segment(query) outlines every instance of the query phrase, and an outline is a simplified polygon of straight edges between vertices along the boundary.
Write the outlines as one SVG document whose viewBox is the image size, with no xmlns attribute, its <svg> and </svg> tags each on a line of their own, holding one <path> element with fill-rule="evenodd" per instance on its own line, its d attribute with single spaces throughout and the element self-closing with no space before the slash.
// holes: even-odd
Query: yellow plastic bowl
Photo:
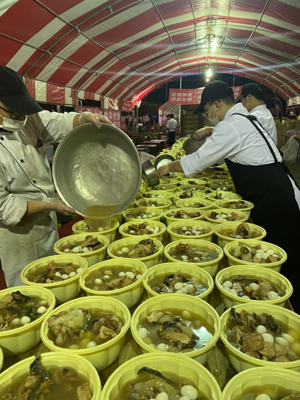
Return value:
<svg viewBox="0 0 300 400">
<path fill-rule="evenodd" d="M 236 193 L 230 191 L 214 190 L 211 193 L 207 194 L 207 199 L 213 201 L 215 201 L 219 199 L 221 200 L 226 199 L 226 200 L 233 199 L 242 199 L 242 197 Z M 218 198 L 215 197 L 218 196 Z M 226 197 L 221 197 L 224 196 Z"/>
<path fill-rule="evenodd" d="M 237 227 L 243 222 L 240 221 L 233 221 L 229 222 L 225 222 L 218 224 L 220 225 L 215 226 L 215 230 L 214 232 L 217 237 L 218 243 L 218 245 L 222 248 L 223 248 L 229 243 L 239 239 L 231 238 L 227 236 L 224 236 L 225 231 L 226 232 L 230 233 L 236 231 Z M 262 240 L 267 234 L 266 230 L 263 228 L 257 225 L 249 223 L 246 224 L 250 227 L 250 231 L 254 233 L 260 235 L 255 238 L 255 240 Z"/>
<path fill-rule="evenodd" d="M 130 325 L 131 318 L 129 310 L 122 302 L 112 298 L 100 296 L 89 296 L 72 300 L 56 308 L 43 322 L 41 329 L 41 338 L 46 347 L 53 351 L 61 353 L 67 353 L 71 355 L 76 354 L 88 360 L 100 371 L 106 368 L 110 365 L 117 359 L 124 344 L 125 339 L 125 335 Z M 113 313 L 122 321 L 124 325 L 120 333 L 105 343 L 90 348 L 80 349 L 70 349 L 57 346 L 49 339 L 48 334 L 49 331 L 47 322 L 48 318 L 62 311 L 69 311 L 76 308 L 95 309 L 99 309 L 104 311 Z"/>
<path fill-rule="evenodd" d="M 205 364 L 212 348 L 216 343 L 220 334 L 220 319 L 213 307 L 203 300 L 189 296 L 178 294 L 164 294 L 149 299 L 144 302 L 137 308 L 132 316 L 131 328 L 131 332 L 135 340 L 141 348 L 143 352 L 159 354 L 160 350 L 153 348 L 146 344 L 140 336 L 139 331 L 141 321 L 145 319 L 152 311 L 166 311 L 172 309 L 186 310 L 200 317 L 202 321 L 205 321 L 213 330 L 213 336 L 205 347 L 185 353 L 181 353 L 185 356 L 193 359 L 201 364 Z M 170 354 L 165 352 L 162 354 Z"/>
<path fill-rule="evenodd" d="M 149 191 L 142 193 L 141 194 L 141 198 L 148 198 L 147 195 L 151 194 L 152 198 L 151 196 L 152 199 L 161 198 L 170 198 L 173 196 L 173 192 L 169 192 L 164 190 L 149 190 Z"/>
<path fill-rule="evenodd" d="M 119 232 L 122 236 L 122 238 L 133 237 L 139 237 L 139 235 L 131 234 L 128 231 L 128 227 L 134 224 L 135 225 L 145 222 L 147 222 L 148 223 L 150 227 L 154 228 L 159 227 L 160 231 L 160 232 L 153 234 L 147 234 L 150 238 L 154 238 L 157 239 L 162 242 L 165 233 L 167 228 L 166 227 L 162 222 L 154 220 L 148 220 L 146 219 L 140 222 L 137 222 L 137 220 L 128 222 L 124 224 L 119 228 Z"/>
<path fill-rule="evenodd" d="M 226 281 L 231 279 L 239 275 L 245 275 L 249 278 L 264 279 L 276 286 L 283 295 L 279 298 L 274 300 L 262 300 L 263 303 L 276 305 L 284 308 L 285 302 L 293 293 L 293 288 L 289 280 L 279 273 L 267 268 L 261 267 L 257 265 L 240 265 L 239 267 L 235 266 L 229 267 L 222 270 L 218 273 L 215 279 L 215 282 L 221 294 L 222 301 L 226 308 L 227 309 L 240 304 L 251 303 L 256 304 L 260 300 L 252 300 L 239 297 L 231 294 L 224 290 L 222 284 Z"/>
<path fill-rule="evenodd" d="M 1 370 L 3 365 L 4 359 L 3 351 L 1 350 L 1 346 L 0 348 L 0 372 Z"/>
<path fill-rule="evenodd" d="M 154 186 L 153 190 L 165 191 L 173 193 L 176 189 L 178 187 L 174 184 L 161 184 Z"/>
<path fill-rule="evenodd" d="M 8 288 L 0 291 L 0 298 L 4 297 L 7 294 L 14 292 L 19 291 L 26 296 L 37 296 L 41 298 L 41 300 L 46 300 L 49 306 L 46 312 L 36 320 L 26 325 L 10 330 L 0 332 L 0 343 L 4 356 L 12 356 L 20 354 L 27 351 L 37 345 L 41 341 L 40 333 L 42 322 L 49 317 L 55 306 L 55 298 L 52 292 L 47 289 L 40 287 L 19 286 L 17 287 Z"/>
<path fill-rule="evenodd" d="M 85 258 L 88 262 L 88 267 L 94 264 L 104 260 L 106 257 L 107 248 L 110 242 L 108 238 L 96 232 L 90 234 L 85 232 L 74 235 L 67 236 L 57 241 L 54 246 L 54 250 L 57 254 L 64 255 L 68 254 L 61 250 L 61 248 L 76 240 L 80 242 L 84 241 L 86 236 L 90 235 L 96 238 L 104 244 L 104 246 L 97 250 L 85 253 L 79 253 L 76 255 Z M 73 253 L 75 255 L 77 254 Z"/>
<path fill-rule="evenodd" d="M 189 185 L 193 186 L 198 185 L 207 185 L 207 181 L 203 179 L 191 178 L 186 178 L 181 180 L 181 184 L 185 185 Z"/>
<path fill-rule="evenodd" d="M 152 290 L 150 285 L 160 277 L 162 282 L 163 277 L 174 273 L 179 271 L 189 276 L 194 278 L 208 289 L 205 292 L 197 296 L 191 296 L 206 301 L 208 296 L 214 288 L 214 282 L 211 276 L 205 270 L 198 267 L 192 264 L 180 262 L 175 263 L 172 262 L 168 263 L 164 263 L 157 265 L 149 270 L 148 271 L 146 277 L 143 282 L 144 287 L 147 291 L 149 297 L 161 296 L 162 295 Z"/>
<path fill-rule="evenodd" d="M 175 222 L 184 221 L 188 221 L 190 222 L 196 220 L 200 220 L 204 218 L 204 212 L 200 211 L 202 210 L 198 208 L 186 208 L 182 207 L 180 208 L 176 208 L 168 210 L 164 212 L 164 217 L 166 220 L 166 224 L 167 226 L 172 223 Z M 183 219 L 181 218 L 176 218 L 169 216 L 169 214 L 175 212 L 175 213 L 178 211 L 184 211 L 187 213 L 200 213 L 200 216 L 196 217 Z"/>
<path fill-rule="evenodd" d="M 171 262 L 176 262 L 176 263 L 180 262 L 175 258 L 171 257 L 169 253 L 171 249 L 175 247 L 180 243 L 186 244 L 190 244 L 199 247 L 207 251 L 213 251 L 218 255 L 217 259 L 208 262 L 190 263 L 203 269 L 207 272 L 214 277 L 217 271 L 220 260 L 222 259 L 224 255 L 223 251 L 220 247 L 215 244 L 205 240 L 195 239 L 181 239 L 183 240 L 178 240 L 170 243 L 165 247 L 164 252 L 165 257 Z"/>
<path fill-rule="evenodd" d="M 232 182 L 230 183 L 232 184 L 225 184 L 225 180 L 224 182 L 212 183 L 211 180 L 208 184 L 209 188 L 212 190 L 221 190 L 226 192 L 227 191 L 235 192 L 235 188 Z"/>
<path fill-rule="evenodd" d="M 163 209 L 169 209 L 172 205 L 172 200 L 168 198 L 157 198 L 153 199 L 143 198 L 137 201 L 137 206 L 139 207 L 143 207 Z M 157 206 L 150 206 L 149 203 L 151 201 L 155 201 L 157 202 Z"/>
<path fill-rule="evenodd" d="M 244 200 L 241 200 L 245 203 L 245 207 L 237 209 L 235 209 L 224 206 L 224 204 L 229 203 L 233 203 L 237 201 L 238 200 L 233 199 L 229 200 L 224 199 L 226 200 L 216 200 L 215 203 L 215 208 L 225 208 L 229 210 L 236 211 L 241 210 L 239 211 L 247 212 L 249 216 L 251 212 L 251 211 L 254 207 L 254 204 L 248 201 Z"/>
<path fill-rule="evenodd" d="M 200 210 L 208 210 L 212 208 L 213 208 L 214 204 L 212 201 L 202 198 L 200 199 L 192 198 L 188 198 L 190 199 L 177 199 L 175 203 L 178 208 L 182 207 L 187 208 L 191 207 L 192 208 L 197 208 Z M 195 204 L 197 203 L 201 203 L 201 205 L 200 207 L 196 207 Z"/>
<path fill-rule="evenodd" d="M 84 274 L 88 267 L 88 261 L 81 257 L 67 253 L 64 255 L 60 255 L 45 257 L 31 263 L 24 268 L 21 273 L 21 280 L 27 285 L 34 287 L 43 287 L 49 289 L 54 295 L 56 299 L 56 304 L 61 304 L 74 298 L 79 294 L 80 290 L 79 280 L 80 276 Z M 58 264 L 72 263 L 79 267 L 77 268 L 82 268 L 82 272 L 75 276 L 71 278 L 59 282 L 51 283 L 37 283 L 31 282 L 27 277 L 33 272 L 44 269 L 49 262 L 53 261 Z"/>
<path fill-rule="evenodd" d="M 220 400 L 222 397 L 221 391 L 217 382 L 207 369 L 195 361 L 180 354 L 167 353 L 159 354 L 153 354 L 152 353 L 138 356 L 121 365 L 108 379 L 103 389 L 100 400 L 114 400 L 121 399 L 120 392 L 127 383 L 137 378 L 137 374 L 140 369 L 145 366 L 158 371 L 164 375 L 168 372 L 173 374 L 179 377 L 188 379 L 195 388 L 206 398 L 212 400 Z"/>
<path fill-rule="evenodd" d="M 146 218 L 145 219 L 149 220 L 153 220 L 160 221 L 163 215 L 163 210 L 159 209 L 155 207 L 138 207 L 133 209 L 129 209 L 123 212 L 123 216 L 124 216 L 126 222 L 135 221 L 143 221 L 143 218 L 138 218 L 130 217 L 127 215 L 133 213 L 137 215 L 139 212 L 143 212 L 149 215 L 149 214 L 153 214 L 155 216 Z"/>
<path fill-rule="evenodd" d="M 204 216 L 205 220 L 215 225 L 218 225 L 227 221 L 221 221 L 210 218 L 209 215 L 212 213 L 210 212 L 215 212 L 219 214 L 226 213 L 224 214 L 228 214 L 232 212 L 236 213 L 240 218 L 238 221 L 240 222 L 240 223 L 248 220 L 249 218 L 249 214 L 246 212 L 245 212 L 238 210 L 232 210 L 224 208 L 215 208 L 217 209 L 212 209 L 205 211 Z"/>
<path fill-rule="evenodd" d="M 208 189 L 206 181 L 202 181 L 205 183 L 201 184 L 181 184 L 180 188 L 178 189 L 183 190 L 191 190 L 193 192 L 198 192 L 196 191 L 204 192 Z"/>
<path fill-rule="evenodd" d="M 100 263 L 94 265 L 85 272 L 80 278 L 80 285 L 82 289 L 86 292 L 88 296 L 100 296 L 111 297 L 118 300 L 122 302 L 129 308 L 133 307 L 140 299 L 143 293 L 143 281 L 145 277 L 147 272 L 147 268 L 141 261 L 133 259 L 114 259 L 110 260 L 107 260 Z M 122 266 L 129 270 L 130 269 L 135 269 L 137 273 L 142 275 L 139 279 L 130 285 L 120 289 L 105 291 L 99 291 L 88 288 L 85 283 L 89 276 L 99 269 L 120 267 Z"/>
<path fill-rule="evenodd" d="M 82 357 L 77 355 L 64 352 L 58 353 L 48 353 L 50 352 L 41 354 L 41 363 L 45 368 L 50 367 L 71 368 L 77 372 L 87 380 L 89 381 L 91 390 L 93 394 L 92 400 L 99 400 L 101 392 L 101 382 L 97 372 L 93 365 Z M 35 359 L 34 355 L 17 363 L 6 370 L 0 375 L 1 386 L 0 393 L 1 395 L 1 389 L 13 384 L 17 380 L 29 372 L 30 365 Z"/>
<path fill-rule="evenodd" d="M 300 360 L 285 362 L 274 362 L 257 359 L 243 353 L 229 343 L 225 332 L 227 328 L 228 319 L 230 312 L 230 308 L 221 315 L 221 339 L 225 346 L 226 352 L 232 365 L 237 372 L 240 372 L 250 368 L 261 366 L 266 367 L 272 367 L 274 364 L 276 367 L 296 371 L 300 371 Z M 254 313 L 258 314 L 265 313 L 274 317 L 277 322 L 286 324 L 285 325 L 290 330 L 294 331 L 299 337 L 299 344 L 300 342 L 300 337 L 299 333 L 300 327 L 300 316 L 297 314 L 284 308 L 262 302 L 257 302 L 256 304 L 250 303 L 238 305 L 234 307 L 237 312 L 244 310 L 250 313 Z"/>
<path fill-rule="evenodd" d="M 244 392 L 252 388 L 262 387 L 266 387 L 274 389 L 274 394 L 277 393 L 277 388 L 287 389 L 291 391 L 300 392 L 299 382 L 300 378 L 299 373 L 289 370 L 282 369 L 275 367 L 264 367 L 263 370 L 260 368 L 254 368 L 240 373 L 232 378 L 227 384 L 223 391 L 223 400 L 235 400 L 245 393 Z M 257 392 L 257 389 L 252 392 Z"/>
<path fill-rule="evenodd" d="M 196 200 L 200 198 L 205 199 L 207 195 L 205 191 L 194 191 L 192 197 L 188 197 L 187 199 L 192 199 Z M 175 203 L 179 200 L 184 200 L 186 199 L 181 199 L 180 196 L 186 193 L 186 190 L 182 190 L 180 186 L 180 189 L 176 192 L 173 195 L 173 200 Z"/>
<path fill-rule="evenodd" d="M 120 225 L 122 223 L 123 215 L 121 212 L 120 214 L 114 215 L 114 218 L 113 219 L 117 220 L 117 221 Z"/>
<path fill-rule="evenodd" d="M 109 239 L 110 243 L 114 241 L 116 236 L 116 232 L 120 224 L 116 219 L 112 219 L 110 223 L 110 224 L 109 228 L 102 231 L 96 231 L 99 233 L 104 236 L 105 236 Z M 72 230 L 74 234 L 80 233 L 83 232 L 87 232 L 87 228 L 86 221 L 79 221 L 72 226 Z M 88 234 L 92 233 L 94 232 L 88 232 Z"/>
<path fill-rule="evenodd" d="M 116 259 L 125 259 L 122 257 L 116 256 L 115 253 L 124 247 L 129 247 L 133 246 L 133 247 L 137 244 L 142 240 L 148 238 L 148 236 L 138 236 L 125 238 L 118 240 L 112 243 L 108 248 L 108 254 L 111 258 Z M 160 241 L 156 239 L 152 239 L 156 247 L 157 251 L 152 255 L 146 257 L 138 258 L 128 258 L 128 260 L 138 260 L 144 263 L 148 269 L 159 263 L 160 257 L 163 252 L 164 247 Z"/>
<path fill-rule="evenodd" d="M 215 227 L 214 225 L 208 222 L 200 220 L 194 220 L 191 222 L 190 220 L 186 221 L 187 220 L 183 220 L 169 224 L 167 228 L 167 232 L 170 234 L 170 238 L 172 242 L 177 240 L 192 239 L 199 239 L 206 240 L 211 242 Z M 191 227 L 196 227 L 200 229 L 206 229 L 210 232 L 200 235 L 197 235 L 189 236 L 181 234 L 175 233 L 174 230 L 185 226 Z"/>
<path fill-rule="evenodd" d="M 264 245 L 267 250 L 272 250 L 280 256 L 281 258 L 279 261 L 272 263 L 256 264 L 265 268 L 272 269 L 275 271 L 280 272 L 281 267 L 283 263 L 287 260 L 287 255 L 285 251 L 281 248 L 271 243 L 265 242 L 260 241 L 255 239 L 243 239 L 241 240 L 235 240 L 227 244 L 224 248 L 224 252 L 228 258 L 229 266 L 240 265 L 244 264 L 247 265 L 253 265 L 253 263 L 240 260 L 236 258 L 231 255 L 231 251 L 236 247 L 237 247 L 239 242 L 244 243 L 249 246 Z"/>
</svg>

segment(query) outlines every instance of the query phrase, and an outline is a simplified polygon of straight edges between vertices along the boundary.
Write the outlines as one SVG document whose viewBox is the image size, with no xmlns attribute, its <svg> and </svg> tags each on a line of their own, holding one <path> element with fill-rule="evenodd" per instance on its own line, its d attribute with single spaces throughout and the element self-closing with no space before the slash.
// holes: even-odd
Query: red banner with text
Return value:
<svg viewBox="0 0 300 400">
<path fill-rule="evenodd" d="M 188 105 L 195 105 L 200 103 L 201 99 L 202 92 L 204 88 L 199 88 L 195 89 L 169 89 L 169 102 L 173 104 Z M 237 87 L 232 87 L 235 99 L 240 96 L 242 90 L 242 86 L 235 86 Z"/>
</svg>

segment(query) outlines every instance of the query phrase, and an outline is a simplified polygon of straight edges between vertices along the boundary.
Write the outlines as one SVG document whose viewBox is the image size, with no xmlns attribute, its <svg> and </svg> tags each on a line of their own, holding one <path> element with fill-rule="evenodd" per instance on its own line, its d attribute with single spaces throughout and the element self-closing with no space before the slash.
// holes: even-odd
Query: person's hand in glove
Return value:
<svg viewBox="0 0 300 400">
<path fill-rule="evenodd" d="M 84 112 L 76 115 L 73 121 L 73 128 L 77 127 L 86 123 L 93 123 L 97 128 L 101 128 L 101 123 L 106 123 L 112 125 L 114 124 L 108 119 L 108 118 L 103 115 L 99 114 L 95 114 L 88 112 Z"/>
<path fill-rule="evenodd" d="M 202 140 L 207 137 L 211 135 L 213 131 L 214 127 L 213 127 L 206 126 L 198 130 L 194 133 L 193 138 L 196 140 Z"/>
<path fill-rule="evenodd" d="M 48 199 L 42 201 L 43 211 L 43 212 L 47 213 L 51 211 L 54 211 L 61 214 L 68 216 L 73 216 L 77 215 L 75 210 L 74 209 L 69 207 L 60 199 Z"/>
</svg>

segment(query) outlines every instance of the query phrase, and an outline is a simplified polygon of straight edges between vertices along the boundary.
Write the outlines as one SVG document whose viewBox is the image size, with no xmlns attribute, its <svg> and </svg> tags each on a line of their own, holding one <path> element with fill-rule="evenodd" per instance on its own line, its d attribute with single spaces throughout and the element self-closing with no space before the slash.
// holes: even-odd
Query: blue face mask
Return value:
<svg viewBox="0 0 300 400">
<path fill-rule="evenodd" d="M 24 127 L 26 123 L 27 119 L 27 117 L 26 115 L 24 120 L 15 120 L 4 117 L 2 117 L 3 121 L 1 125 L 0 123 L 0 128 L 1 128 L 8 132 L 7 133 L 8 134 L 21 131 Z M 6 132 L 3 132 L 2 130 L 1 134 L 5 134 Z"/>
</svg>

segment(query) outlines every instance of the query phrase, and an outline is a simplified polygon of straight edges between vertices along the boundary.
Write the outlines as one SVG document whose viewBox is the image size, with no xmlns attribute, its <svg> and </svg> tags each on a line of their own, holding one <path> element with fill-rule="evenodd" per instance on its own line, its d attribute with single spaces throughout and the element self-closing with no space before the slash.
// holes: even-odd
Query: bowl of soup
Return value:
<svg viewBox="0 0 300 400">
<path fill-rule="evenodd" d="M 140 299 L 143 293 L 143 281 L 147 273 L 147 269 L 144 263 L 138 260 L 130 259 L 113 259 L 109 260 L 106 260 L 91 267 L 81 276 L 80 283 L 81 288 L 85 291 L 87 295 L 94 296 L 100 296 L 111 297 L 121 301 L 129 308 L 133 307 Z"/>
<path fill-rule="evenodd" d="M 261 368 L 254 368 L 250 370 L 244 371 L 233 377 L 227 384 L 223 391 L 223 398 L 227 400 L 296 400 L 300 399 L 299 373 L 289 370 L 280 369 L 275 366 L 273 367 L 264 367 L 263 372 Z"/>
<path fill-rule="evenodd" d="M 241 304 L 225 311 L 221 317 L 221 339 L 225 346 L 226 352 L 233 367 L 238 372 L 251 368 L 264 366 L 280 368 L 284 368 L 289 370 L 300 371 L 300 316 L 297 314 L 284 308 L 262 302 Z"/>
<path fill-rule="evenodd" d="M 55 306 L 55 298 L 52 292 L 47 289 L 42 287 L 24 286 L 17 286 L 19 287 L 8 288 L 0 291 L 0 302 L 2 322 L 0 326 L 0 343 L 4 356 L 11 356 L 23 353 L 32 348 L 40 342 L 40 332 L 42 323 L 51 313 Z"/>
<path fill-rule="evenodd" d="M 142 198 L 137 201 L 137 206 L 140 207 L 154 207 L 160 209 L 169 209 L 172 205 L 172 200 L 167 198 Z"/>
<path fill-rule="evenodd" d="M 155 266 L 148 270 L 147 274 L 143 282 L 144 286 L 147 291 L 149 297 L 158 296 L 162 294 L 171 294 L 173 293 L 190 295 L 204 300 L 206 301 L 208 296 L 212 291 L 214 287 L 214 281 L 208 272 L 189 263 L 175 263 L 163 263 Z"/>
<path fill-rule="evenodd" d="M 200 191 L 184 190 L 183 191 L 181 187 L 179 187 L 179 190 L 173 194 L 173 200 L 175 203 L 179 200 L 192 199 L 194 200 L 195 199 L 200 202 L 200 199 L 206 199 L 207 193 L 206 195 L 206 191 Z"/>
<path fill-rule="evenodd" d="M 185 220 L 190 220 L 194 221 L 195 220 L 199 220 L 204 218 L 204 213 L 200 210 L 202 209 L 194 208 L 185 208 L 181 207 L 183 208 L 177 208 L 168 210 L 164 212 L 164 217 L 166 220 L 166 224 L 167 226 L 173 222 L 175 222 Z"/>
<path fill-rule="evenodd" d="M 136 221 L 131 221 L 124 224 L 120 226 L 119 232 L 122 236 L 122 238 L 134 237 L 141 236 L 146 236 L 157 239 L 162 242 L 164 235 L 166 231 L 166 226 L 162 222 L 153 220 L 144 220 L 140 222 Z"/>
<path fill-rule="evenodd" d="M 79 256 L 85 258 L 90 266 L 98 262 L 103 261 L 106 257 L 107 248 L 110 242 L 108 238 L 99 233 L 93 232 L 91 233 L 81 233 L 67 236 L 57 241 L 54 246 L 54 250 L 57 254 L 62 255 L 70 254 Z"/>
<path fill-rule="evenodd" d="M 164 183 L 154 186 L 153 190 L 165 191 L 173 193 L 176 189 L 178 187 L 174 184 L 167 184 Z"/>
<path fill-rule="evenodd" d="M 163 252 L 164 247 L 160 241 L 154 238 L 153 239 L 146 236 L 140 236 L 136 237 L 130 237 L 118 240 L 112 243 L 108 248 L 108 254 L 111 258 L 116 259 L 134 259 L 138 260 L 142 262 L 149 268 L 159 263 L 161 255 Z"/>
<path fill-rule="evenodd" d="M 213 208 L 214 204 L 213 202 L 204 198 L 198 198 L 191 197 L 193 198 L 181 199 L 176 200 L 176 207 L 179 208 L 183 207 L 184 208 L 198 208 L 202 210 L 207 210 Z"/>
<path fill-rule="evenodd" d="M 186 239 L 199 239 L 206 240 L 211 242 L 215 228 L 215 226 L 206 221 L 198 220 L 191 221 L 182 221 L 174 222 L 168 225 L 167 230 L 170 236 L 171 241 Z"/>
<path fill-rule="evenodd" d="M 136 207 L 136 208 L 125 210 L 123 213 L 124 218 L 126 222 L 128 222 L 136 220 L 144 220 L 146 219 L 160 221 L 163 215 L 163 210 L 159 209 L 155 207 Z"/>
<path fill-rule="evenodd" d="M 57 255 L 42 258 L 31 263 L 24 268 L 21 273 L 21 280 L 27 285 L 37 287 L 43 287 L 48 289 L 54 294 L 57 304 L 61 304 L 74 298 L 80 293 L 79 277 L 88 269 L 88 261 L 82 257 L 79 257 L 75 255 Z"/>
<path fill-rule="evenodd" d="M 55 400 L 73 399 L 92 400 L 99 400 L 101 391 L 101 382 L 97 372 L 91 363 L 77 355 L 63 352 L 61 353 L 43 353 L 40 357 L 36 358 L 32 356 L 21 361 L 12 366 L 0 374 L 1 387 L 0 388 L 0 399 L 23 399 L 27 398 Z"/>
<path fill-rule="evenodd" d="M 249 219 L 249 215 L 245 212 L 238 210 L 233 210 L 221 208 L 206 210 L 204 216 L 205 220 L 215 225 L 218 225 L 225 222 L 238 221 L 243 222 Z"/>
<path fill-rule="evenodd" d="M 118 229 L 120 224 L 118 220 L 113 218 L 110 222 L 108 226 L 98 227 L 97 229 L 92 227 L 89 227 L 86 221 L 85 220 L 79 221 L 72 226 L 72 230 L 74 234 L 85 232 L 97 232 L 101 233 L 101 235 L 105 236 L 109 239 L 110 243 L 115 240 L 117 229 Z"/>
<path fill-rule="evenodd" d="M 246 239 L 244 240 L 236 240 L 229 243 L 224 247 L 224 252 L 228 258 L 229 266 L 239 265 L 244 264 L 258 264 L 266 268 L 270 268 L 280 273 L 281 266 L 287 259 L 287 255 L 285 251 L 281 248 L 271 243 L 266 242 L 255 239 Z"/>
<path fill-rule="evenodd" d="M 240 210 L 245 212 L 250 216 L 251 211 L 254 207 L 254 204 L 248 201 L 240 199 L 234 199 L 228 200 L 230 199 L 224 200 L 216 200 L 215 204 L 215 208 L 224 208 L 232 210 Z"/>
<path fill-rule="evenodd" d="M 173 192 L 169 192 L 164 190 L 148 190 L 148 191 L 141 193 L 140 197 L 144 199 L 151 199 L 156 200 L 154 199 L 168 198 L 168 199 L 172 197 L 173 196 Z"/>
<path fill-rule="evenodd" d="M 89 361 L 99 370 L 103 370 L 113 363 L 118 357 L 125 341 L 125 335 L 129 327 L 131 318 L 128 308 L 120 301 L 109 297 L 97 296 L 89 296 L 72 300 L 56 308 L 44 321 L 41 328 L 41 337 L 44 344 L 51 350 L 57 352 L 66 352 L 69 354 L 77 354 L 83 357 Z"/>
<path fill-rule="evenodd" d="M 235 200 L 242 199 L 242 197 L 236 193 L 230 191 L 218 190 L 210 190 L 210 193 L 207 194 L 207 199 L 213 201 L 220 200 L 224 200 L 224 199 L 228 200 L 235 199 Z"/>
<path fill-rule="evenodd" d="M 293 294 L 293 287 L 288 279 L 276 271 L 256 265 L 243 265 L 239 266 L 234 266 L 225 268 L 218 273 L 215 279 L 216 285 L 220 292 L 223 303 L 227 309 L 239 304 L 249 303 L 256 303 L 257 301 L 261 301 L 279 306 L 284 307 L 286 300 Z"/>
<path fill-rule="evenodd" d="M 223 251 L 220 247 L 213 243 L 205 240 L 197 239 L 183 239 L 181 240 L 173 241 L 166 246 L 164 250 L 164 254 L 168 261 L 173 262 L 186 262 L 191 263 L 196 266 L 202 268 L 206 271 L 212 276 L 216 274 L 220 260 L 222 259 L 224 255 Z"/>
<path fill-rule="evenodd" d="M 207 369 L 195 361 L 180 354 L 165 353 L 161 354 L 157 353 L 139 355 L 118 367 L 109 377 L 103 389 L 100 400 L 127 400 L 135 398 L 139 399 L 140 392 L 147 394 L 147 399 L 151 395 L 153 399 L 167 399 L 174 395 L 179 399 L 190 400 L 194 399 L 209 400 L 219 400 L 223 397 L 217 382 Z"/>
<path fill-rule="evenodd" d="M 202 364 L 206 362 L 212 348 L 218 340 L 220 331 L 220 323 L 218 314 L 210 305 L 203 300 L 182 294 L 166 294 L 151 298 L 142 303 L 135 311 L 132 317 L 131 332 L 135 340 L 141 348 L 143 352 L 154 353 L 164 352 L 165 354 L 170 352 L 179 353 L 195 360 Z"/>
<path fill-rule="evenodd" d="M 267 234 L 265 229 L 255 224 L 237 221 L 233 221 L 229 222 L 224 222 L 215 226 L 214 232 L 217 238 L 218 244 L 222 249 L 229 243 L 234 241 L 238 239 L 251 239 L 262 240 Z"/>
</svg>

